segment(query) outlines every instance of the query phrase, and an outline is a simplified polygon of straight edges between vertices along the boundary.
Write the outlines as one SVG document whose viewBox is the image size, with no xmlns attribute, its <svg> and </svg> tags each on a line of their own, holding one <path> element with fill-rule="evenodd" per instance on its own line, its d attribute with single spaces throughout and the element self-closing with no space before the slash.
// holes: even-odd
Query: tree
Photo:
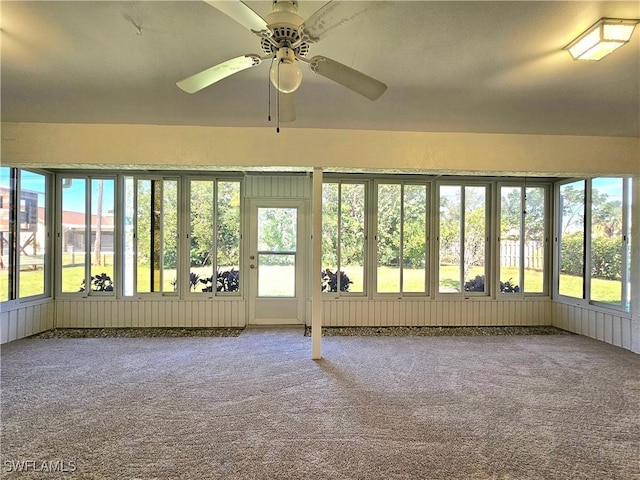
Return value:
<svg viewBox="0 0 640 480">
<path fill-rule="evenodd" d="M 240 181 L 218 181 L 217 202 L 217 265 L 226 267 L 239 265 L 240 259 L 240 240 L 241 236 L 240 225 Z"/>
<path fill-rule="evenodd" d="M 335 183 L 324 183 L 323 188 L 323 224 L 322 229 L 323 233 L 322 244 L 323 266 L 337 269 L 339 252 L 341 267 L 363 265 L 365 256 L 365 184 Z"/>
<path fill-rule="evenodd" d="M 608 194 L 602 193 L 595 189 L 592 189 L 592 224 L 594 231 L 605 236 L 609 237 L 622 235 L 622 202 L 614 200 L 610 202 Z"/>
<path fill-rule="evenodd" d="M 102 240 L 102 218 L 103 202 L 104 180 L 100 178 L 97 182 L 96 216 L 96 228 L 94 246 L 94 265 L 98 266 L 102 266 L 101 250 Z"/>
<path fill-rule="evenodd" d="M 564 235 L 573 231 L 582 230 L 584 227 L 584 204 L 585 200 L 584 181 L 575 182 L 583 186 L 579 188 L 575 188 L 576 183 L 560 186 L 560 207 L 562 214 L 562 234 Z"/>
</svg>

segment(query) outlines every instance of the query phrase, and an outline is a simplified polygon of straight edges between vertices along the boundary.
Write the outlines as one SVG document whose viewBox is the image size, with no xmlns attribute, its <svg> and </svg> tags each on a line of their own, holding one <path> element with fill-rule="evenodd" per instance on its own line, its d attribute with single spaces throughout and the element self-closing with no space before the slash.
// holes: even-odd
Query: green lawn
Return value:
<svg viewBox="0 0 640 480">
<path fill-rule="evenodd" d="M 592 279 L 591 284 L 593 300 L 605 303 L 621 304 L 621 281 Z M 20 286 L 21 298 L 43 293 L 44 275 L 43 269 L 29 270 L 20 271 Z M 63 268 L 63 284 L 65 292 L 79 292 L 84 276 L 84 266 L 69 266 Z M 397 292 L 399 273 L 397 268 L 378 267 L 378 292 Z M 568 275 L 560 275 L 560 294 L 582 299 L 582 278 Z M 424 270 L 414 269 L 404 269 L 405 292 L 424 292 Z M 459 288 L 458 269 L 452 266 L 442 266 L 440 270 L 440 279 L 441 291 L 458 291 L 454 288 Z M 541 271 L 525 270 L 526 292 L 542 292 L 543 276 Z M 363 288 L 363 267 L 344 267 L 345 271 L 353 283 L 350 292 L 361 292 Z M 148 270 L 141 266 L 138 290 L 143 291 L 149 289 L 150 280 Z M 8 285 L 7 270 L 0 270 L 0 301 L 6 300 L 6 294 Z M 501 277 L 502 282 L 510 279 L 517 284 L 517 268 L 502 268 Z M 173 291 L 172 281 L 176 278 L 175 270 L 165 270 L 164 287 L 167 292 Z M 113 265 L 104 267 L 93 267 L 95 273 L 106 273 L 113 276 Z M 482 268 L 471 272 L 471 277 L 482 274 Z M 202 269 L 201 276 L 208 276 L 210 269 Z"/>
</svg>

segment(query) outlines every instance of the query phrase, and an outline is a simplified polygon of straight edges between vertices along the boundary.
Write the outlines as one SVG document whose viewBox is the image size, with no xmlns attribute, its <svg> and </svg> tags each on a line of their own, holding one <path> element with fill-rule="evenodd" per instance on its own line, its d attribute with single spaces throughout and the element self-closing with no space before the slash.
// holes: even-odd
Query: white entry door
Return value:
<svg viewBox="0 0 640 480">
<path fill-rule="evenodd" d="M 250 226 L 249 230 L 250 234 L 247 263 L 249 267 L 248 323 L 255 325 L 304 324 L 304 296 L 305 284 L 304 268 L 305 256 L 304 231 L 305 205 L 303 200 L 271 200 L 251 200 L 249 212 Z"/>
</svg>

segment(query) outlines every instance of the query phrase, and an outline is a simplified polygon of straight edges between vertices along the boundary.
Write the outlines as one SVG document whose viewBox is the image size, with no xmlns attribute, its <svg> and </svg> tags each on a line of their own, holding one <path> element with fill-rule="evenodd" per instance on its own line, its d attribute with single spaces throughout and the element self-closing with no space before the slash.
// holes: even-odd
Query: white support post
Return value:
<svg viewBox="0 0 640 480">
<path fill-rule="evenodd" d="M 312 351 L 312 359 L 317 360 L 322 359 L 321 348 L 322 326 L 322 281 L 320 273 L 322 269 L 322 196 L 323 174 L 322 169 L 314 167 L 313 174 L 312 203 L 312 266 L 313 270 L 312 275 L 312 320 L 311 329 Z"/>
</svg>

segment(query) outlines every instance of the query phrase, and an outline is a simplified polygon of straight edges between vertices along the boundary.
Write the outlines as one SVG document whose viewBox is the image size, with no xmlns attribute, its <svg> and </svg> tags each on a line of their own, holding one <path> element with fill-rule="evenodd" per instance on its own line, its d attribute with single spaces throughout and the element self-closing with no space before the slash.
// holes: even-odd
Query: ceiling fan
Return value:
<svg viewBox="0 0 640 480">
<path fill-rule="evenodd" d="M 355 1 L 331 1 L 323 6 L 306 20 L 298 15 L 298 0 L 274 0 L 272 10 L 264 19 L 240 0 L 204 0 L 209 4 L 238 22 L 259 37 L 263 55 L 253 54 L 246 54 L 231 59 L 177 82 L 178 87 L 188 93 L 195 93 L 231 75 L 258 65 L 263 61 L 271 59 L 270 81 L 278 91 L 279 109 L 279 121 L 288 122 L 295 120 L 294 93 L 302 83 L 302 73 L 297 63 L 306 63 L 312 72 L 329 79 L 371 100 L 376 100 L 388 89 L 384 83 L 338 62 L 323 56 L 317 56 L 307 59 L 310 44 L 318 42 L 335 29 L 363 14 L 378 3 Z"/>
</svg>

